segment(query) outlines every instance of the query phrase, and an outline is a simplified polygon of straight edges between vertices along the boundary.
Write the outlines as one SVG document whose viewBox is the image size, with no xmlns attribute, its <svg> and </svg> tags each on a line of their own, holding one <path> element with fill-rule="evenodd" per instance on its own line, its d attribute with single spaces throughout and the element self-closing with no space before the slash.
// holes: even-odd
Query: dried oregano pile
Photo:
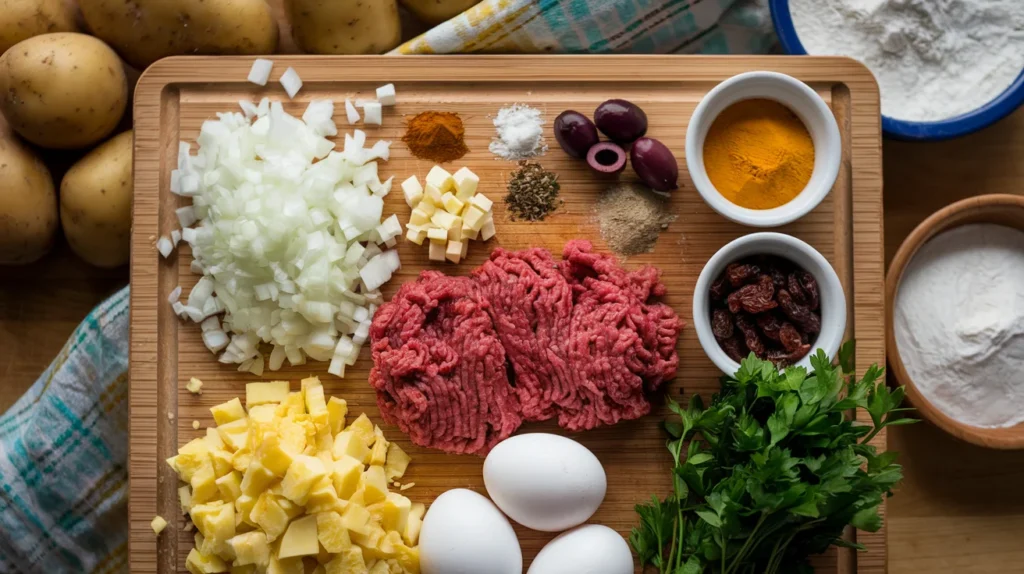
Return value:
<svg viewBox="0 0 1024 574">
<path fill-rule="evenodd" d="M 513 220 L 540 221 L 562 204 L 558 196 L 560 187 L 557 174 L 544 170 L 538 163 L 523 161 L 519 161 L 519 168 L 511 173 L 508 184 L 508 194 L 504 199 Z"/>
</svg>

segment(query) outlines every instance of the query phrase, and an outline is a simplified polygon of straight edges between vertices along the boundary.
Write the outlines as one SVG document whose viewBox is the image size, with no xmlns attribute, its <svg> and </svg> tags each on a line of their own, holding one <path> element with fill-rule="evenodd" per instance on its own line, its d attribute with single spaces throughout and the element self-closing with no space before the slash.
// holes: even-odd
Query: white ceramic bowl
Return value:
<svg viewBox="0 0 1024 574">
<path fill-rule="evenodd" d="M 735 373 L 740 365 L 723 351 L 713 334 L 710 321 L 709 290 L 711 285 L 730 263 L 755 255 L 774 255 L 788 260 L 810 273 L 817 281 L 819 289 L 821 321 L 821 331 L 812 343 L 811 352 L 796 364 L 810 369 L 809 357 L 820 348 L 825 350 L 830 358 L 834 358 L 842 342 L 846 330 L 847 311 L 845 295 L 837 274 L 824 257 L 810 245 L 790 235 L 772 232 L 760 232 L 743 236 L 722 247 L 706 264 L 698 277 L 693 298 L 693 323 L 702 347 L 708 356 L 720 370 L 729 375 Z"/>
<path fill-rule="evenodd" d="M 835 182 L 841 161 L 842 143 L 835 117 L 820 96 L 804 83 L 790 76 L 775 72 L 760 71 L 740 74 L 724 81 L 711 90 L 696 107 L 687 129 L 685 154 L 688 170 L 695 187 L 707 204 L 724 217 L 739 223 L 756 227 L 776 227 L 795 221 L 812 210 L 827 196 Z M 774 209 L 758 210 L 738 206 L 721 195 L 711 182 L 705 169 L 703 154 L 704 142 L 711 125 L 721 112 L 736 102 L 756 98 L 774 100 L 786 106 L 800 118 L 810 133 L 815 151 L 814 166 L 811 177 L 804 189 L 791 201 Z"/>
</svg>

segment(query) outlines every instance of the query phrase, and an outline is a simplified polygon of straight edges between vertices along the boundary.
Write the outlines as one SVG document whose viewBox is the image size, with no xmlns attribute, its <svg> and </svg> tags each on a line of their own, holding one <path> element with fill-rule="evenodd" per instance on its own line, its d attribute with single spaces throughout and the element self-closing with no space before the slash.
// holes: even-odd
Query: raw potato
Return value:
<svg viewBox="0 0 1024 574">
<path fill-rule="evenodd" d="M 89 27 L 95 35 L 109 44 L 127 61 L 137 68 L 143 69 L 158 59 L 172 55 L 203 54 L 213 55 L 226 54 L 274 54 L 278 41 L 278 28 L 267 2 L 259 0 L 79 0 L 79 6 Z"/>
<path fill-rule="evenodd" d="M 430 24 L 436 24 L 447 20 L 459 14 L 477 4 L 481 0 L 400 0 L 403 6 L 421 20 Z"/>
<path fill-rule="evenodd" d="M 401 26 L 396 0 L 285 0 L 290 21 L 293 38 L 300 49 L 307 53 L 322 54 L 380 54 L 397 46 L 401 40 Z"/>
<path fill-rule="evenodd" d="M 47 253 L 53 245 L 58 225 L 57 198 L 51 176 L 47 168 L 35 154 L 5 130 L 0 130 L 0 265 L 23 264 L 33 262 Z"/>
<path fill-rule="evenodd" d="M 71 167 L 62 180 L 60 188 L 60 205 L 61 221 L 69 246 L 81 258 L 94 266 L 110 268 L 128 263 L 131 225 L 133 131 L 128 131 L 118 135 L 96 148 Z"/>
<path fill-rule="evenodd" d="M 64 0 L 0 0 L 0 55 L 15 44 L 34 36 L 57 32 L 71 32 L 76 29 L 74 9 Z"/>
<path fill-rule="evenodd" d="M 64 149 L 85 147 L 103 140 L 116 128 L 126 108 L 128 88 L 123 64 L 114 51 L 99 40 L 88 35 L 73 33 L 56 33 L 36 36 L 17 44 L 0 57 L 0 109 L 10 124 L 22 137 L 42 147 Z"/>
</svg>

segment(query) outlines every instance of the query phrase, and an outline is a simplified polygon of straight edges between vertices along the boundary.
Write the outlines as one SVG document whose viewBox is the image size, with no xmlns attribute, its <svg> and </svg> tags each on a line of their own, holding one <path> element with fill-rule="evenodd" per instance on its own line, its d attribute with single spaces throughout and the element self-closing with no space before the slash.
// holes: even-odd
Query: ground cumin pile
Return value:
<svg viewBox="0 0 1024 574">
<path fill-rule="evenodd" d="M 667 201 L 642 185 L 634 183 L 619 183 L 607 189 L 602 195 L 596 207 L 602 237 L 612 251 L 621 256 L 630 256 L 652 251 L 659 235 L 677 217 L 668 212 Z"/>
<path fill-rule="evenodd" d="M 450 162 L 461 158 L 469 151 L 464 141 L 464 127 L 461 119 L 457 113 L 449 112 L 425 111 L 415 116 L 408 121 L 406 132 L 402 139 L 413 154 L 418 158 L 440 163 Z"/>
</svg>

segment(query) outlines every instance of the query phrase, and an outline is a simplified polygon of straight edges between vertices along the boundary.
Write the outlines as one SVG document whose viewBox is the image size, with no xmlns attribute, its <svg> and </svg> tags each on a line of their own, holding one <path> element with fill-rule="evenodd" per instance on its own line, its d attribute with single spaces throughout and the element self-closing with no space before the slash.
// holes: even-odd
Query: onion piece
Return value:
<svg viewBox="0 0 1024 574">
<path fill-rule="evenodd" d="M 267 59 L 257 58 L 253 63 L 247 78 L 249 82 L 262 86 L 266 85 L 270 75 L 273 66 L 273 62 Z"/>
<path fill-rule="evenodd" d="M 297 72 L 292 67 L 288 67 L 279 80 L 281 84 L 284 88 L 290 99 L 292 98 L 301 90 L 303 83 Z"/>
<path fill-rule="evenodd" d="M 345 103 L 345 108 L 346 112 L 347 120 L 350 125 L 353 125 L 359 122 L 360 118 L 359 114 L 356 108 L 350 100 L 346 98 Z"/>
<path fill-rule="evenodd" d="M 162 236 L 158 240 L 156 244 L 156 248 L 162 257 L 166 259 L 170 256 L 173 251 L 173 245 L 169 238 Z"/>
<path fill-rule="evenodd" d="M 376 89 L 376 98 L 379 103 L 384 106 L 394 106 L 396 103 L 396 93 L 394 83 L 389 83 Z"/>
<path fill-rule="evenodd" d="M 182 287 L 178 284 L 171 292 L 168 296 L 168 302 L 172 304 L 178 300 L 179 302 L 182 291 Z"/>
<path fill-rule="evenodd" d="M 382 125 L 382 107 L 380 103 L 376 102 L 367 102 L 363 108 L 364 116 L 364 123 L 370 125 Z"/>
</svg>

